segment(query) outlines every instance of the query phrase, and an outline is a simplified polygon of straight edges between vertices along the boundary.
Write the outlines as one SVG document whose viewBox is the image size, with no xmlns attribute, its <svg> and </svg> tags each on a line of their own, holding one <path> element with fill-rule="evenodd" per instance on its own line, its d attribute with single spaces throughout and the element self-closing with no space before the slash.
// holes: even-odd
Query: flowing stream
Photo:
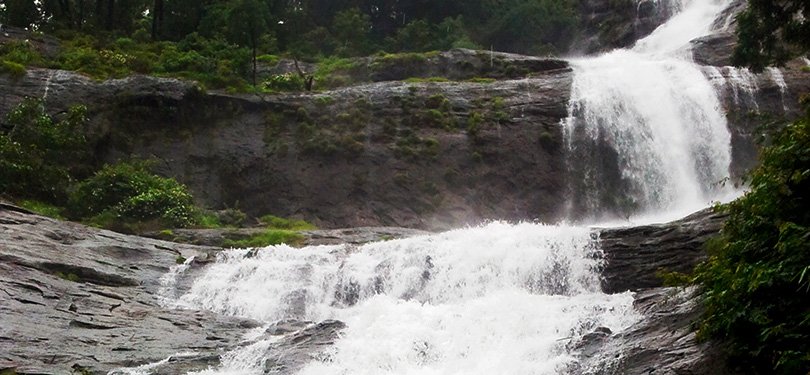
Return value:
<svg viewBox="0 0 810 375">
<path fill-rule="evenodd" d="M 598 239 L 587 226 L 494 223 L 437 234 L 356 246 L 326 246 L 297 249 L 281 246 L 258 250 L 232 250 L 221 253 L 180 297 L 173 295 L 164 302 L 172 307 L 211 310 L 222 314 L 253 318 L 267 325 L 247 334 L 243 346 L 222 355 L 222 364 L 200 374 L 251 374 L 276 373 L 281 370 L 269 366 L 267 358 L 279 339 L 264 332 L 278 321 L 342 321 L 347 325 L 333 345 L 328 345 L 294 371 L 299 374 L 513 374 L 524 375 L 565 374 L 577 367 L 576 344 L 582 336 L 602 326 L 619 333 L 642 318 L 633 310 L 630 293 L 609 295 L 601 292 L 599 270 L 603 263 Z M 700 208 L 727 193 L 718 183 L 729 175 L 730 138 L 715 88 L 701 69 L 692 62 L 687 46 L 690 39 L 704 35 L 729 1 L 697 0 L 680 2 L 681 12 L 631 49 L 619 50 L 598 57 L 573 60 L 574 80 L 569 118 L 565 123 L 571 159 L 583 161 L 571 165 L 582 186 L 572 186 L 574 207 L 588 216 L 617 208 L 631 214 L 666 213 Z M 612 191 L 605 191 L 604 172 L 596 169 L 599 159 L 611 159 L 619 166 Z M 183 265 L 163 280 L 170 285 L 184 269 Z M 604 204 L 607 193 L 621 197 L 614 205 Z M 129 373 L 150 373 L 147 367 Z M 598 149 L 607 150 L 605 155 L 592 152 Z"/>
</svg>

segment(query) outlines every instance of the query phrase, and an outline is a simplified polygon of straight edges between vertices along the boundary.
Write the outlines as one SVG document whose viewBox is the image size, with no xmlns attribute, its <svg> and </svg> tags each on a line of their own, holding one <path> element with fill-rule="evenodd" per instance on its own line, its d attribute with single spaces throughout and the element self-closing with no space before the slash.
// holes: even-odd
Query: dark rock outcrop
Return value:
<svg viewBox="0 0 810 375">
<path fill-rule="evenodd" d="M 731 59 L 733 51 L 736 46 L 736 35 L 730 32 L 719 32 L 704 37 L 698 38 L 692 41 L 693 58 L 696 63 L 704 65 L 717 66 L 728 66 L 732 65 Z"/>
<path fill-rule="evenodd" d="M 674 13 L 674 2 L 670 0 L 643 0 L 639 2 L 632 1 L 584 0 L 579 4 L 581 31 L 581 35 L 575 40 L 570 49 L 572 54 L 593 54 L 631 46 L 638 40 L 648 35 L 659 26 L 668 20 Z"/>
<path fill-rule="evenodd" d="M 634 291 L 634 307 L 643 318 L 633 326 L 617 334 L 595 332 L 574 345 L 580 359 L 575 373 L 594 375 L 671 375 L 682 374 L 705 375 L 729 375 L 743 373 L 732 368 L 724 352 L 722 343 L 711 341 L 699 341 L 696 336 L 698 318 L 703 313 L 698 289 L 694 287 L 682 288 L 662 287 L 662 280 L 656 275 L 659 271 L 691 273 L 695 265 L 706 258 L 705 242 L 718 234 L 728 215 L 707 209 L 680 220 L 665 224 L 600 230 L 600 241 L 606 261 L 603 288 L 608 293 Z"/>
<path fill-rule="evenodd" d="M 708 341 L 698 342 L 694 325 L 702 311 L 697 290 L 693 288 L 655 288 L 641 291 L 636 294 L 635 309 L 645 317 L 634 326 L 618 334 L 606 337 L 600 335 L 598 340 L 591 340 L 580 349 L 581 367 L 577 373 L 589 375 L 677 375 L 681 374 L 704 375 L 732 375 L 744 373 L 731 368 L 720 343 Z"/>
<path fill-rule="evenodd" d="M 767 133 L 767 126 L 784 124 L 796 118 L 801 114 L 800 97 L 810 91 L 810 72 L 806 71 L 806 63 L 800 59 L 790 62 L 780 69 L 774 68 L 755 74 L 744 68 L 705 66 L 704 70 L 719 90 L 721 103 L 725 109 L 731 135 L 732 155 L 731 173 L 732 179 L 736 181 L 758 163 L 760 141 Z"/>
<path fill-rule="evenodd" d="M 605 229 L 599 230 L 600 243 L 605 257 L 605 268 L 603 272 L 603 290 L 608 293 L 614 293 L 662 286 L 662 280 L 657 274 L 661 272 L 672 272 L 691 273 L 695 265 L 706 258 L 704 246 L 707 240 L 718 234 L 727 216 L 723 213 L 717 213 L 712 209 L 708 209 L 671 223 L 634 227 Z"/>
</svg>

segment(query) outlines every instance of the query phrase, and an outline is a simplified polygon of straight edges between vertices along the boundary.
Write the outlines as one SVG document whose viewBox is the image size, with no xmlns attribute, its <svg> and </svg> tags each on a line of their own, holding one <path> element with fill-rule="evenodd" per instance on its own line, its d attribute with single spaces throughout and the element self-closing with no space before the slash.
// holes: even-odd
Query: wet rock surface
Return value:
<svg viewBox="0 0 810 375">
<path fill-rule="evenodd" d="M 657 274 L 661 272 L 673 272 L 690 273 L 697 264 L 706 258 L 704 246 L 705 242 L 718 234 L 727 216 L 723 213 L 717 213 L 712 209 L 708 209 L 671 223 L 621 228 L 599 229 L 600 242 L 605 259 L 603 290 L 608 293 L 614 293 L 662 286 L 662 280 Z"/>
<path fill-rule="evenodd" d="M 642 290 L 636 293 L 634 306 L 646 318 L 629 329 L 614 335 L 600 335 L 579 344 L 580 366 L 575 373 L 591 375 L 678 375 L 682 374 L 703 375 L 731 375 L 745 373 L 734 369 L 727 363 L 727 357 L 722 351 L 722 344 L 715 342 L 699 342 L 696 337 L 695 323 L 702 311 L 699 301 L 698 291 L 694 288 L 653 288 Z"/>
<path fill-rule="evenodd" d="M 609 293 L 634 291 L 634 307 L 644 318 L 628 329 L 617 334 L 596 330 L 579 342 L 571 343 L 581 359 L 573 373 L 593 375 L 671 375 L 682 374 L 705 375 L 728 375 L 745 373 L 732 367 L 722 349 L 722 343 L 711 341 L 697 341 L 696 325 L 702 311 L 699 290 L 694 287 L 682 288 L 662 287 L 663 280 L 656 274 L 660 271 L 690 273 L 699 262 L 706 259 L 705 242 L 719 233 L 728 215 L 708 209 L 670 223 L 636 227 L 603 229 L 599 231 L 606 264 L 603 274 L 603 289 Z"/>
<path fill-rule="evenodd" d="M 732 155 L 731 173 L 733 181 L 738 181 L 744 174 L 758 163 L 759 146 L 763 137 L 769 130 L 782 125 L 801 115 L 800 97 L 810 91 L 810 73 L 804 68 L 808 65 L 800 59 L 788 62 L 785 67 L 767 69 L 761 73 L 755 74 L 746 69 L 727 66 L 718 67 L 704 66 L 704 71 L 718 90 L 720 99 L 726 114 L 731 135 Z"/>
<path fill-rule="evenodd" d="M 728 66 L 732 65 L 731 59 L 736 43 L 737 38 L 735 34 L 731 32 L 719 32 L 714 34 L 696 39 L 692 41 L 693 60 L 699 64 L 714 66 Z"/>
<path fill-rule="evenodd" d="M 176 261 L 179 255 L 204 257 L 215 249 L 175 244 L 88 228 L 77 224 L 61 222 L 21 212 L 8 205 L 0 208 L 0 333 L 0 369 L 13 369 L 20 374 L 67 374 L 76 369 L 86 369 L 92 373 L 105 373 L 115 368 L 159 361 L 186 349 L 211 354 L 237 340 L 244 331 L 258 324 L 250 320 L 223 317 L 207 312 L 164 309 L 159 306 L 161 284 L 160 279 Z"/>
<path fill-rule="evenodd" d="M 592 54 L 606 52 L 618 48 L 630 47 L 638 40 L 648 35 L 659 26 L 667 21 L 673 14 L 672 7 L 673 1 L 669 0 L 662 1 L 648 0 L 621 2 L 605 0 L 587 0 L 580 2 L 580 22 L 582 26 L 582 34 L 573 44 L 570 51 L 574 54 Z"/>
</svg>

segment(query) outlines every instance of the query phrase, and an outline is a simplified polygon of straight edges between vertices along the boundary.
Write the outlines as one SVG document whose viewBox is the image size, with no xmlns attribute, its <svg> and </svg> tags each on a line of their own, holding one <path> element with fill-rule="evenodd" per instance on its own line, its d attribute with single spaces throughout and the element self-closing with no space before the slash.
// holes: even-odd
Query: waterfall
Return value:
<svg viewBox="0 0 810 375">
<path fill-rule="evenodd" d="M 466 374 L 503 374 L 542 375 L 599 372 L 579 367 L 577 346 L 585 336 L 596 331 L 621 332 L 642 318 L 635 312 L 631 293 L 609 295 L 601 292 L 600 270 L 603 266 L 598 236 L 588 227 L 497 222 L 442 233 L 357 246 L 324 246 L 295 249 L 283 245 L 260 249 L 234 249 L 218 254 L 216 262 L 207 266 L 183 292 L 174 285 L 190 263 L 176 267 L 162 281 L 161 289 L 166 307 L 208 310 L 226 315 L 252 318 L 265 325 L 246 333 L 243 343 L 221 355 L 221 365 L 195 373 L 205 375 L 283 373 L 310 375 L 339 374 Z M 688 41 L 706 34 L 727 2 L 714 0 L 678 1 L 681 12 L 633 48 L 572 61 L 574 75 L 569 118 L 564 122 L 572 170 L 572 212 L 595 216 L 611 210 L 619 215 L 697 209 L 724 193 L 717 183 L 727 177 L 730 161 L 730 137 L 716 92 L 721 71 L 703 70 L 690 60 Z M 284 335 L 275 328 L 280 324 L 293 325 L 298 332 L 335 320 L 345 323 L 333 345 L 325 345 L 295 367 L 278 366 L 275 361 Z M 149 374 L 154 365 L 117 371 L 130 374 Z"/>
<path fill-rule="evenodd" d="M 626 217 L 666 211 L 676 216 L 701 208 L 728 192 L 721 185 L 728 178 L 731 159 L 730 135 L 717 93 L 709 77 L 691 59 L 688 41 L 709 33 L 716 17 L 727 5 L 727 0 L 695 0 L 684 3 L 682 11 L 647 37 L 637 42 L 632 49 L 618 50 L 596 57 L 573 60 L 574 78 L 568 119 L 564 123 L 569 153 L 571 176 L 570 217 L 575 218 L 602 218 L 613 215 Z"/>
<path fill-rule="evenodd" d="M 259 251 L 237 250 L 225 251 L 178 301 L 177 306 L 253 318 L 269 324 L 286 318 L 316 322 L 334 318 L 347 324 L 342 338 L 321 358 L 300 369 L 300 374 L 558 374 L 577 361 L 567 347 L 583 335 L 603 326 L 617 333 L 637 320 L 630 294 L 607 295 L 600 292 L 600 253 L 598 244 L 588 228 L 495 222 L 484 226 L 357 247 L 328 246 L 299 249 L 280 246 Z M 240 350 L 253 354 L 254 373 L 261 373 L 261 354 L 271 343 L 258 341 Z M 221 374 L 237 370 L 226 365 L 206 374 Z M 231 366 L 244 366 L 245 361 L 235 361 Z"/>
</svg>

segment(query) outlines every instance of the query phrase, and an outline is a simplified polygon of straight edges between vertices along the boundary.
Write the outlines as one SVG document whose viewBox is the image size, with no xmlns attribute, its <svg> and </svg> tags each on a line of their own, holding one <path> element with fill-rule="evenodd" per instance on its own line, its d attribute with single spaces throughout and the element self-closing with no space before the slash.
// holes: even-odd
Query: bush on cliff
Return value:
<svg viewBox="0 0 810 375">
<path fill-rule="evenodd" d="M 150 172 L 146 162 L 130 162 L 105 166 L 92 177 L 78 184 L 71 193 L 68 207 L 71 214 L 103 226 L 119 229 L 127 229 L 133 225 L 152 222 L 155 227 L 187 227 L 196 223 L 198 214 L 191 195 L 185 186 L 172 179 L 160 177 Z"/>
<path fill-rule="evenodd" d="M 6 118 L 6 130 L 0 133 L 0 192 L 19 198 L 26 198 L 42 200 L 59 205 L 66 203 L 67 189 L 74 181 L 74 177 L 81 174 L 85 160 L 88 156 L 86 141 L 82 134 L 86 119 L 84 106 L 72 106 L 61 120 L 57 121 L 47 114 L 41 101 L 37 99 L 27 99 L 10 111 Z"/>
<path fill-rule="evenodd" d="M 806 116 L 785 128 L 774 137 L 772 145 L 763 149 L 761 166 L 754 170 L 750 177 L 751 191 L 742 198 L 725 206 L 730 216 L 722 231 L 721 237 L 710 246 L 710 259 L 698 267 L 696 280 L 703 284 L 706 310 L 701 327 L 701 335 L 726 341 L 734 363 L 757 374 L 807 374 L 810 369 L 810 110 Z"/>
</svg>

